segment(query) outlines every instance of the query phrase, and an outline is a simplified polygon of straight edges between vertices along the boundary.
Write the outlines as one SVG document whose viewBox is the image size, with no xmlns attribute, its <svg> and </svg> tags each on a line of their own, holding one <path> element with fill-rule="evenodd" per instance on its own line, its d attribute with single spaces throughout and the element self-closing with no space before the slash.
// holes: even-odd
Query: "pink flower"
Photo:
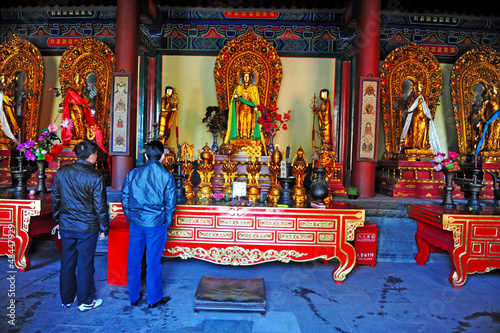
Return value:
<svg viewBox="0 0 500 333">
<path fill-rule="evenodd" d="M 58 128 L 59 127 L 55 124 L 50 124 L 48 127 L 49 132 L 55 133 L 56 131 L 57 133 Z"/>
<path fill-rule="evenodd" d="M 61 120 L 61 127 L 65 128 L 66 129 L 72 129 L 74 125 L 72 120 L 68 118 Z"/>
<path fill-rule="evenodd" d="M 449 158 L 452 160 L 453 160 L 458 157 L 458 153 L 454 152 L 451 152 L 451 150 L 448 154 Z"/>
</svg>

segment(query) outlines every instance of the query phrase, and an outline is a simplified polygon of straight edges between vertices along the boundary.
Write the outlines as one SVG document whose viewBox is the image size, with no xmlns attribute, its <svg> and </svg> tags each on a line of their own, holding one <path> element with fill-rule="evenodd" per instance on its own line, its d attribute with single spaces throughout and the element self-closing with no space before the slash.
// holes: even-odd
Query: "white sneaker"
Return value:
<svg viewBox="0 0 500 333">
<path fill-rule="evenodd" d="M 101 305 L 103 301 L 101 300 L 103 299 L 94 299 L 92 303 L 88 304 L 82 304 L 78 306 L 78 310 L 82 312 L 93 309 Z"/>
</svg>

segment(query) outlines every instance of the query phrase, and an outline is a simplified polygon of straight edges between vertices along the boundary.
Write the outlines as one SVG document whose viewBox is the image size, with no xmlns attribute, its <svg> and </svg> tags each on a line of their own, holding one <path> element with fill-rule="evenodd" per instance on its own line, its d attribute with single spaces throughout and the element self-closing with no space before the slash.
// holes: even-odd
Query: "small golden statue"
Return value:
<svg viewBox="0 0 500 333">
<path fill-rule="evenodd" d="M 251 147 L 246 147 L 245 151 L 247 156 L 246 160 L 247 162 L 250 157 L 251 163 L 247 165 L 247 172 L 246 172 L 248 180 L 247 189 L 247 199 L 252 202 L 257 202 L 260 198 L 261 192 L 261 188 L 259 184 L 259 180 L 261 172 L 260 157 L 261 159 L 261 148 L 259 144 L 258 146 L 254 140 Z"/>
<path fill-rule="evenodd" d="M 181 151 L 180 158 L 183 163 L 181 166 L 181 173 L 186 176 L 182 184 L 185 190 L 186 196 L 188 200 L 187 204 L 192 204 L 195 197 L 194 187 L 191 181 L 192 174 L 194 171 L 193 165 L 194 157 L 194 145 L 189 145 L 185 141 L 184 144 L 180 147 Z"/>
<path fill-rule="evenodd" d="M 278 180 L 278 176 L 280 175 L 281 169 L 281 162 L 283 158 L 282 154 L 279 149 L 279 145 L 275 145 L 275 150 L 272 154 L 268 160 L 268 166 L 271 179 L 272 183 L 268 192 L 267 198 L 268 206 L 271 207 L 276 207 L 280 196 L 280 192 L 282 188 Z"/>
<path fill-rule="evenodd" d="M 211 182 L 211 178 L 214 172 L 214 163 L 215 163 L 213 154 L 210 149 L 207 142 L 205 146 L 200 150 L 198 150 L 199 155 L 198 156 L 200 183 L 197 188 L 198 190 L 196 196 L 199 203 L 208 203 L 212 197 L 213 193 Z"/>
<path fill-rule="evenodd" d="M 292 174 L 296 179 L 296 183 L 293 189 L 293 197 L 296 207 L 305 207 L 307 202 L 306 188 L 303 185 L 306 174 L 306 170 L 308 165 L 308 161 L 303 150 L 301 145 L 298 150 L 295 154 L 291 164 L 292 168 Z"/>
<path fill-rule="evenodd" d="M 159 125 L 158 140 L 165 144 L 168 140 L 170 136 L 174 117 L 176 117 L 178 105 L 179 101 L 178 96 L 174 88 L 170 86 L 166 86 L 165 90 L 165 94 L 161 100 L 161 112 L 160 116 Z M 176 133 L 177 142 L 178 140 L 176 131 Z M 175 143 L 178 144 L 178 142 Z"/>
<path fill-rule="evenodd" d="M 328 98 L 329 93 L 328 89 L 321 89 L 320 94 L 321 104 L 313 109 L 313 111 L 318 117 L 319 132 L 321 140 L 321 146 L 333 147 L 332 143 L 331 132 L 331 122 L 332 124 L 331 115 L 331 109 L 330 102 Z"/>
</svg>

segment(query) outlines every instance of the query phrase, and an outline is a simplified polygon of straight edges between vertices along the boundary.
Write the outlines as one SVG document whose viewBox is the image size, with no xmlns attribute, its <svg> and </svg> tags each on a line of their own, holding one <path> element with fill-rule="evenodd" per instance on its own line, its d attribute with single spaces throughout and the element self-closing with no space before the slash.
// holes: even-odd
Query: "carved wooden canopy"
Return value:
<svg viewBox="0 0 500 333">
<path fill-rule="evenodd" d="M 65 51 L 61 59 L 59 70 L 59 78 L 64 101 L 66 90 L 73 85 L 76 75 L 87 82 L 87 89 L 92 89 L 88 85 L 88 78 L 94 74 L 96 80 L 94 93 L 98 93 L 95 97 L 95 113 L 94 117 L 102 132 L 104 140 L 104 145 L 107 146 L 109 138 L 109 114 L 111 90 L 111 75 L 114 70 L 115 57 L 111 50 L 103 43 L 91 37 L 87 36 L 74 44 Z"/>
<path fill-rule="evenodd" d="M 276 106 L 282 78 L 282 65 L 278 53 L 272 45 L 264 39 L 256 36 L 250 28 L 245 34 L 229 42 L 220 52 L 217 58 L 214 70 L 214 75 L 217 94 L 218 105 L 222 110 L 227 109 L 235 88 L 239 83 L 240 70 L 247 66 L 252 68 L 256 77 L 255 84 L 258 88 L 261 104 L 268 106 Z"/>
<path fill-rule="evenodd" d="M 15 94 L 24 92 L 25 98 L 21 106 L 23 115 L 22 120 L 19 125 L 23 134 L 22 141 L 38 138 L 41 100 L 44 77 L 44 66 L 42 57 L 39 51 L 33 44 L 14 35 L 13 38 L 0 45 L 0 73 L 5 75 L 7 83 L 13 85 Z M 7 148 L 12 145 L 12 140 L 5 136 L 0 138 L 0 146 Z M 22 81 L 22 77 L 20 73 L 24 73 L 24 81 Z"/>
<path fill-rule="evenodd" d="M 473 155 L 480 136 L 478 128 L 474 126 L 474 116 L 479 110 L 484 97 L 483 95 L 486 87 L 493 82 L 500 82 L 500 52 L 497 51 L 487 46 L 483 46 L 472 50 L 462 55 L 456 62 L 452 69 L 450 83 L 451 93 L 456 125 L 459 150 L 460 155 Z M 497 125 L 498 120 L 489 126 L 492 128 Z M 486 141 L 491 139 L 488 135 Z"/>
<path fill-rule="evenodd" d="M 408 107 L 405 103 L 403 85 L 410 80 L 414 84 L 421 81 L 424 87 L 423 93 L 433 118 L 437 107 L 442 86 L 442 73 L 439 64 L 434 55 L 424 48 L 419 46 L 415 43 L 410 43 L 391 52 L 385 59 L 380 71 L 381 85 L 381 100 L 384 128 L 385 148 L 384 159 L 392 159 L 397 158 L 401 134 L 403 125 L 402 121 L 404 114 Z"/>
</svg>

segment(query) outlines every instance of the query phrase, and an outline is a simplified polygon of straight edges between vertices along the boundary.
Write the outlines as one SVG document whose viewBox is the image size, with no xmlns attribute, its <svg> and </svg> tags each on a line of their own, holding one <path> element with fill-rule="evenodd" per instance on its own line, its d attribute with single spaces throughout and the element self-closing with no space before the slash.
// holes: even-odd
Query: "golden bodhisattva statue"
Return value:
<svg viewBox="0 0 500 333">
<path fill-rule="evenodd" d="M 327 89 L 321 89 L 320 94 L 321 103 L 319 107 L 312 110 L 317 114 L 318 118 L 318 122 L 320 135 L 322 143 L 321 147 L 325 146 L 332 147 L 331 128 L 331 122 L 332 124 L 331 115 L 331 109 L 330 102 L 328 98 L 329 91 Z"/>
<path fill-rule="evenodd" d="M 3 133 L 0 133 L 3 137 L 7 137 L 17 143 L 17 139 L 16 136 L 19 135 L 19 127 L 16 119 L 15 108 L 15 104 L 14 87 L 9 83 L 4 74 L 0 74 L 0 112 L 3 112 L 0 115 L 0 126 Z"/>
<path fill-rule="evenodd" d="M 421 82 L 417 82 L 413 87 L 415 89 L 413 93 L 414 98 L 406 112 L 406 119 L 401 136 L 401 148 L 406 150 L 410 149 L 425 150 L 431 149 L 436 154 L 441 151 L 437 134 L 431 114 L 426 102 L 423 89 L 424 87 Z"/>
<path fill-rule="evenodd" d="M 483 124 L 483 131 L 481 134 L 481 138 L 476 149 L 476 155 L 482 150 L 493 152 L 500 152 L 500 121 L 497 119 L 500 118 L 500 100 L 498 94 L 499 84 L 489 83 L 486 88 L 485 97 L 478 114 Z"/>
<path fill-rule="evenodd" d="M 158 140 L 165 144 L 168 140 L 170 136 L 174 117 L 176 116 L 179 100 L 174 88 L 168 85 L 165 89 L 165 94 L 161 100 L 161 112 L 160 116 L 159 127 Z"/>
<path fill-rule="evenodd" d="M 254 71 L 249 67 L 244 67 L 240 73 L 240 83 L 235 89 L 229 107 L 228 127 L 226 135 L 224 139 L 224 143 L 229 143 L 235 140 L 248 140 L 259 141 L 263 139 L 260 127 L 256 120 L 257 120 L 259 111 L 257 107 L 260 103 L 260 99 L 258 89 L 252 82 L 254 78 Z M 251 141 L 247 141 L 247 145 L 250 145 Z"/>
</svg>

